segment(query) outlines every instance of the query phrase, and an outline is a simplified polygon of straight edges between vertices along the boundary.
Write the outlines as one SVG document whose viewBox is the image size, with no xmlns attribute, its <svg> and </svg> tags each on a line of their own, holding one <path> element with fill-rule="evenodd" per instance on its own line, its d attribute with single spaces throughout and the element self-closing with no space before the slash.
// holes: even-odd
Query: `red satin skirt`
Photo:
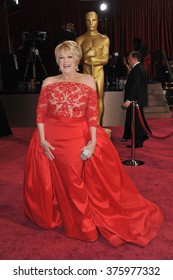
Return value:
<svg viewBox="0 0 173 280">
<path fill-rule="evenodd" d="M 25 172 L 24 177 L 24 210 L 27 217 L 39 226 L 49 229 L 62 225 L 67 237 L 90 241 L 97 240 L 100 232 L 114 247 L 125 242 L 130 242 L 145 247 L 151 239 L 155 237 L 159 230 L 163 220 L 163 215 L 157 206 L 143 197 L 141 195 L 128 176 L 116 150 L 103 128 L 99 126 L 97 128 L 97 146 L 94 154 L 90 159 L 83 161 L 80 157 L 81 150 L 90 139 L 90 135 L 86 121 L 82 118 L 75 119 L 63 118 L 58 119 L 48 118 L 45 123 L 45 137 L 55 149 L 53 152 L 55 159 L 51 161 L 46 156 L 39 140 L 38 130 L 36 129 L 31 139 L 26 158 Z"/>
</svg>

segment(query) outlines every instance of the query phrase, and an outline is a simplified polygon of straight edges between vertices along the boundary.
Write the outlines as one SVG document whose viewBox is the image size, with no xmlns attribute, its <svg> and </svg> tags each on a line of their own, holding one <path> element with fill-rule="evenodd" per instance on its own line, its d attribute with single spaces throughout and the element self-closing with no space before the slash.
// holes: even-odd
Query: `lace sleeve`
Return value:
<svg viewBox="0 0 173 280">
<path fill-rule="evenodd" d="M 96 128 L 98 121 L 98 107 L 97 92 L 95 90 L 91 89 L 89 91 L 89 98 L 87 110 L 86 115 L 88 122 L 89 126 L 95 126 Z"/>
<path fill-rule="evenodd" d="M 48 87 L 43 87 L 40 92 L 40 94 L 37 107 L 36 112 L 36 122 L 39 123 L 44 123 L 46 115 L 47 115 L 47 111 L 48 105 L 47 99 L 46 88 Z"/>
</svg>

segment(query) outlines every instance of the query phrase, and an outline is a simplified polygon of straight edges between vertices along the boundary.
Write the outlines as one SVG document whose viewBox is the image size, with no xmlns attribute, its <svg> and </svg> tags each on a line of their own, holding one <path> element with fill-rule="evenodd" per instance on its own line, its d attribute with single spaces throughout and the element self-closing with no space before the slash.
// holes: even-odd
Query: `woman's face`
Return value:
<svg viewBox="0 0 173 280">
<path fill-rule="evenodd" d="M 62 73 L 68 73 L 75 70 L 75 69 L 77 65 L 77 61 L 75 55 L 69 50 L 64 50 L 62 49 L 57 56 L 57 62 L 59 66 Z"/>
</svg>

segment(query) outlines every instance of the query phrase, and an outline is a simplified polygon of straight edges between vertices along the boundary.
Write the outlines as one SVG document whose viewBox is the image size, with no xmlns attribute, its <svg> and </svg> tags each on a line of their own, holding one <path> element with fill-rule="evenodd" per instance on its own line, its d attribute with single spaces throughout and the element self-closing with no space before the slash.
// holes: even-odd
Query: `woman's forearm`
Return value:
<svg viewBox="0 0 173 280">
<path fill-rule="evenodd" d="M 96 144 L 97 139 L 96 138 L 96 132 L 97 128 L 93 126 L 94 127 L 90 127 L 91 143 L 92 142 L 94 144 Z"/>
<path fill-rule="evenodd" d="M 42 143 L 45 139 L 45 138 L 44 123 L 37 123 L 37 124 L 39 135 L 40 140 L 41 144 L 42 144 Z"/>
</svg>

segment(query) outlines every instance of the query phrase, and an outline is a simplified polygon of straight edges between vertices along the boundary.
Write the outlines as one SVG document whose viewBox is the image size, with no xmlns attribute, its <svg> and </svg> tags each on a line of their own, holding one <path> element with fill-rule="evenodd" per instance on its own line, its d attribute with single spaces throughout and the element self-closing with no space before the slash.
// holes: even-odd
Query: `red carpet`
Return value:
<svg viewBox="0 0 173 280">
<path fill-rule="evenodd" d="M 63 228 L 58 228 L 55 230 L 44 230 L 31 223 L 23 214 L 22 188 L 24 164 L 25 155 L 27 150 L 28 143 L 33 131 L 31 128 L 12 128 L 13 136 L 6 138 L 0 140 L 0 218 L 1 222 L 0 231 L 0 260 L 16 260 L 20 259 L 27 260 L 34 260 L 38 259 L 46 260 L 50 259 L 54 260 L 58 259 L 65 260 L 84 260 L 88 259 L 92 260 L 103 260 L 107 259 L 112 260 L 149 260 L 147 259 L 169 260 L 173 260 L 173 155 L 173 136 L 162 140 L 151 138 L 144 143 L 144 148 L 135 150 L 135 159 L 145 161 L 144 165 L 134 167 L 124 166 L 127 172 L 143 195 L 158 205 L 164 214 L 165 218 L 163 225 L 159 233 L 145 249 L 131 244 L 124 244 L 116 248 L 112 247 L 101 235 L 97 242 L 92 243 L 69 239 L 64 236 Z M 131 150 L 126 147 L 127 143 L 120 142 L 122 135 L 123 127 L 113 127 L 112 130 L 113 142 L 119 152 L 121 160 L 131 159 Z M 157 119 L 148 121 L 153 133 L 157 135 L 165 135 L 173 131 L 172 119 Z"/>
</svg>

